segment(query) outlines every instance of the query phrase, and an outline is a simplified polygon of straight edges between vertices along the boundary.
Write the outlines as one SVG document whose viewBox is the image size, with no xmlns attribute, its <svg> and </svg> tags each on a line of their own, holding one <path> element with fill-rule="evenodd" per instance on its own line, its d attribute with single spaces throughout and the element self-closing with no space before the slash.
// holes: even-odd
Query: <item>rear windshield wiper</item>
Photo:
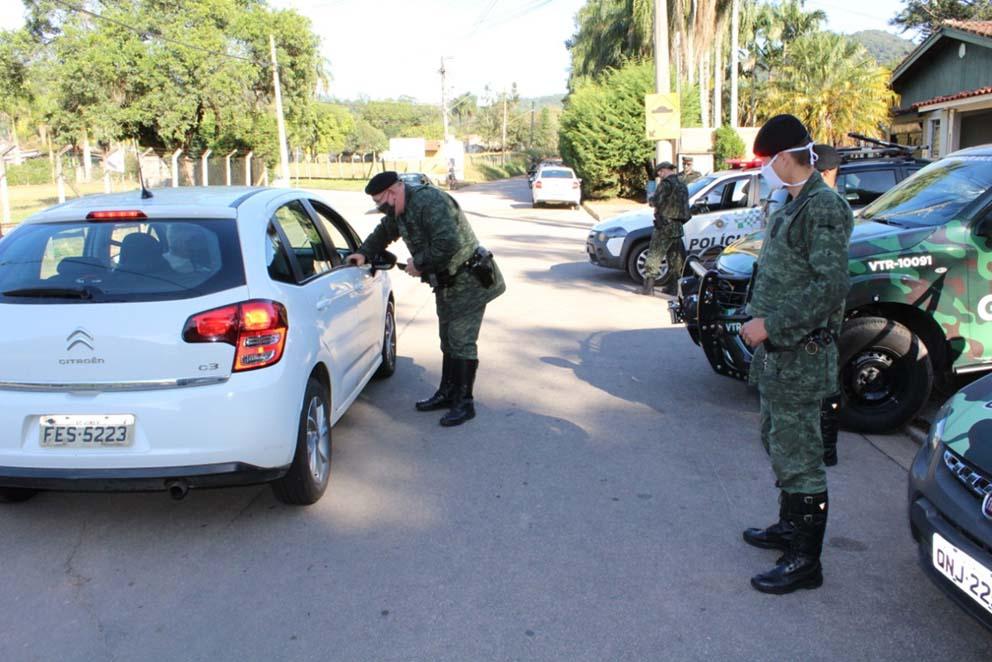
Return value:
<svg viewBox="0 0 992 662">
<path fill-rule="evenodd" d="M 39 287 L 37 288 L 26 288 L 10 290 L 0 293 L 6 297 L 47 298 L 55 298 L 89 300 L 99 291 L 94 288 L 51 288 Z"/>
</svg>

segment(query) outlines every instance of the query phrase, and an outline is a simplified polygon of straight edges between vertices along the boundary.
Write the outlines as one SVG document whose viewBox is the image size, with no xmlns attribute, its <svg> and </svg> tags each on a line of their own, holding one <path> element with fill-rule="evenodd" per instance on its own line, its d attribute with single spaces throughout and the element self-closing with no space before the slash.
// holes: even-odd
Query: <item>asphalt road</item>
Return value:
<svg viewBox="0 0 992 662">
<path fill-rule="evenodd" d="M 757 398 L 744 385 L 715 375 L 682 329 L 669 326 L 664 299 L 639 297 L 622 274 L 588 265 L 583 244 L 592 220 L 581 210 L 531 209 L 525 180 L 517 179 L 457 192 L 480 238 L 495 252 L 508 282 L 508 293 L 491 305 L 483 328 L 475 420 L 458 429 L 441 429 L 436 414 L 416 413 L 411 402 L 434 391 L 440 359 L 430 290 L 396 271 L 393 275 L 399 300 L 399 366 L 394 378 L 372 384 L 335 428 L 331 486 L 321 503 L 305 509 L 280 506 L 265 487 L 196 492 L 180 503 L 161 495 L 46 494 L 0 511 L 0 660 L 662 660 L 989 660 L 992 635 L 965 616 L 922 575 L 906 523 L 906 462 L 913 444 L 902 436 L 869 440 L 844 432 L 840 442 L 841 465 L 829 470 L 832 511 L 824 550 L 824 588 L 781 597 L 757 594 L 748 577 L 771 566 L 777 554 L 748 547 L 739 538 L 743 527 L 769 524 L 777 514 L 773 478 L 757 438 Z M 375 221 L 366 199 L 356 194 L 327 196 L 364 231 Z"/>
</svg>

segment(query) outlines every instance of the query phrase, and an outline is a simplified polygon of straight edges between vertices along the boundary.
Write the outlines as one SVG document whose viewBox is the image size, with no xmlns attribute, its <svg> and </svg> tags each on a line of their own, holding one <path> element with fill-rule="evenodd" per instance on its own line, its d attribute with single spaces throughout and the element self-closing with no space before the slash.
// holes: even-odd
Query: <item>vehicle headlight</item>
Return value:
<svg viewBox="0 0 992 662">
<path fill-rule="evenodd" d="M 951 398 L 938 410 L 929 433 L 928 442 L 931 452 L 935 451 L 941 445 L 945 426 L 948 417 L 951 411 Z"/>
<path fill-rule="evenodd" d="M 599 232 L 598 237 L 599 241 L 604 242 L 608 239 L 625 237 L 628 233 L 624 228 L 620 227 L 612 228 Z"/>
</svg>

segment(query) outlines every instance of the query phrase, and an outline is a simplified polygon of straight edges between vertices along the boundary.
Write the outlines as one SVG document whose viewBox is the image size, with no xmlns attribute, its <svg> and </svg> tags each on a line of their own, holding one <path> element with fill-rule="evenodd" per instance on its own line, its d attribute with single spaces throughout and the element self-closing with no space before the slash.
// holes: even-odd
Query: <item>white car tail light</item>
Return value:
<svg viewBox="0 0 992 662">
<path fill-rule="evenodd" d="M 252 300 L 202 312 L 192 316 L 187 320 L 182 333 L 183 340 L 190 343 L 221 342 L 233 345 L 236 349 L 233 371 L 238 372 L 266 367 L 277 363 L 283 354 L 288 325 L 285 307 L 277 302 L 265 300 Z"/>
</svg>

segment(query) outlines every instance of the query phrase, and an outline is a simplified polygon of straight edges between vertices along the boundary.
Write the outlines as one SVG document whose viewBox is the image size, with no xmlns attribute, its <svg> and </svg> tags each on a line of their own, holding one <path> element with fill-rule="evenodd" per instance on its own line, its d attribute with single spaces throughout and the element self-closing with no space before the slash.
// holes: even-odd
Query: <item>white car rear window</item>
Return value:
<svg viewBox="0 0 992 662">
<path fill-rule="evenodd" d="M 52 303 L 59 300 L 76 303 L 167 300 L 197 297 L 246 284 L 236 224 L 233 220 L 156 220 L 149 221 L 85 221 L 66 223 L 44 223 L 25 225 L 0 241 L 0 301 L 7 303 Z"/>
</svg>

